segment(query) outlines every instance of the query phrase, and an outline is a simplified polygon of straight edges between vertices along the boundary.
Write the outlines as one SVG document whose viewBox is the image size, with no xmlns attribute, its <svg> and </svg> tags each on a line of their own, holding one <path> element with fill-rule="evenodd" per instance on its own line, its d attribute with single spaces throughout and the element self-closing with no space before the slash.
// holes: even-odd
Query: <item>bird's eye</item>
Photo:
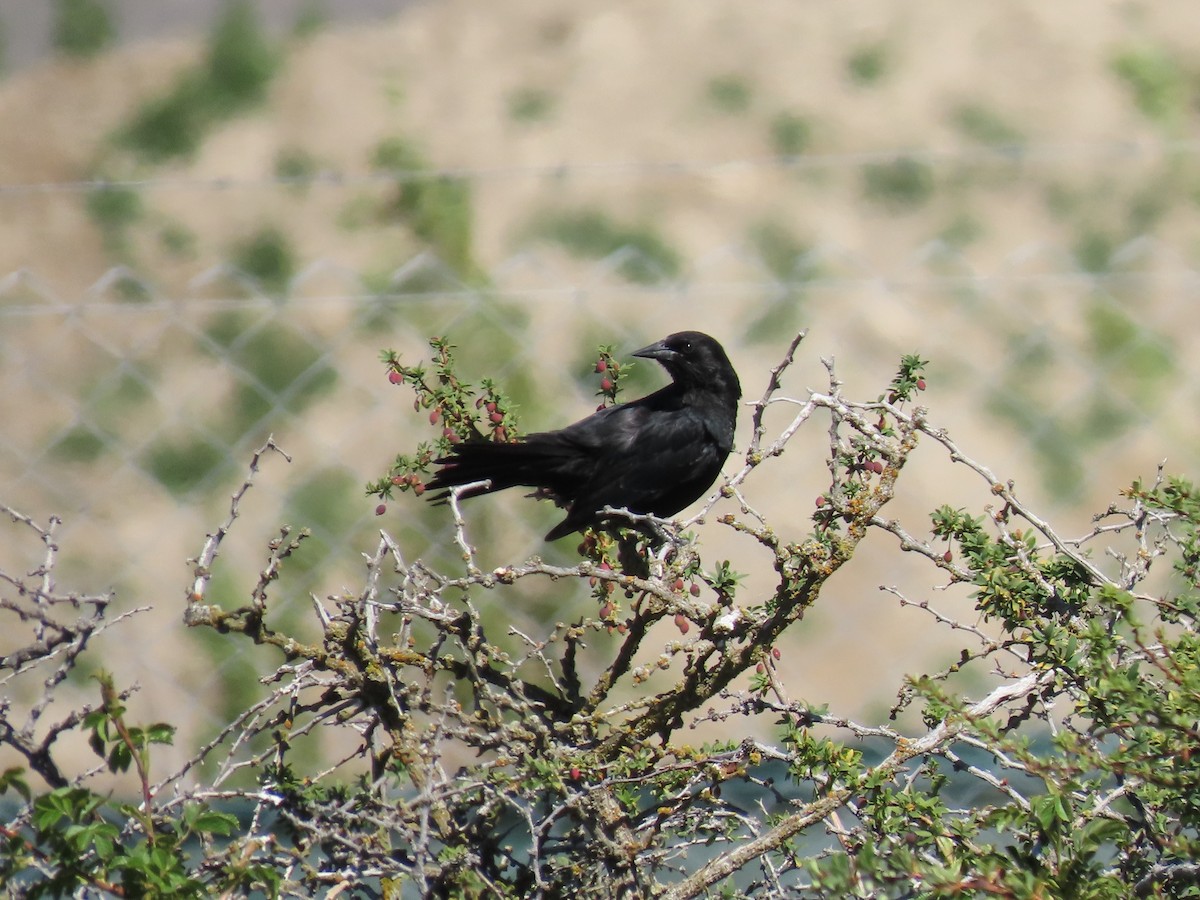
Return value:
<svg viewBox="0 0 1200 900">
<path fill-rule="evenodd" d="M 682 352 L 688 352 L 691 350 L 692 346 L 690 341 L 685 341 L 682 346 L 681 349 Z"/>
</svg>

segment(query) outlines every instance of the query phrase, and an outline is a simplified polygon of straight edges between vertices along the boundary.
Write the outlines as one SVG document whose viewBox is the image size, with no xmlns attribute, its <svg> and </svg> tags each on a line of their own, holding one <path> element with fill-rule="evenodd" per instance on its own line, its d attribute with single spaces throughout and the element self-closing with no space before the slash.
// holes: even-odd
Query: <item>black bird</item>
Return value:
<svg viewBox="0 0 1200 900">
<path fill-rule="evenodd" d="M 601 410 L 561 430 L 531 434 L 514 443 L 466 442 L 455 446 L 427 487 L 443 489 L 486 481 L 491 483 L 466 490 L 460 496 L 469 497 L 517 486 L 536 487 L 567 508 L 567 517 L 546 535 L 548 542 L 598 523 L 605 507 L 622 508 L 634 513 L 670 517 L 701 497 L 713 485 L 732 447 L 740 383 L 723 347 L 713 338 L 700 332 L 685 330 L 634 352 L 634 356 L 658 360 L 672 377 L 673 383 L 643 398 Z M 448 489 L 430 499 L 445 500 Z"/>
</svg>

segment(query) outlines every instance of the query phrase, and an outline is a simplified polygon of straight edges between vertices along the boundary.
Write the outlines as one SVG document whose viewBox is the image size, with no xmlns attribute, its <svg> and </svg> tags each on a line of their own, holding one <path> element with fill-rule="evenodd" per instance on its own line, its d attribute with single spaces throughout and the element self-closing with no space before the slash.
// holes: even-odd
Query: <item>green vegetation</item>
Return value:
<svg viewBox="0 0 1200 900">
<path fill-rule="evenodd" d="M 230 0 L 210 37 L 206 59 L 199 67 L 182 73 L 173 87 L 163 95 L 147 102 L 117 134 L 117 142 L 146 162 L 158 163 L 194 154 L 210 130 L 230 118 L 264 101 L 269 84 L 280 64 L 278 52 L 268 40 L 258 19 L 255 5 L 247 0 Z"/>
<path fill-rule="evenodd" d="M 168 221 L 163 223 L 158 234 L 159 243 L 164 251 L 171 256 L 183 259 L 191 259 L 196 255 L 197 236 L 194 232 L 181 223 Z"/>
<path fill-rule="evenodd" d="M 1073 449 L 1071 429 L 1063 417 L 1052 415 L 1046 408 L 1041 386 L 1051 379 L 1060 362 L 1058 349 L 1044 332 L 1035 331 L 1007 335 L 1006 368 L 987 392 L 984 404 L 991 414 L 1013 425 L 1015 432 L 1023 436 L 1033 452 L 1044 488 L 1061 501 L 1077 497 L 1083 487 L 1083 469 L 1077 449 Z"/>
<path fill-rule="evenodd" d="M 148 473 L 171 493 L 177 497 L 185 496 L 223 475 L 230 469 L 226 447 L 216 445 L 203 435 L 193 430 L 185 428 L 181 431 L 176 429 L 158 438 L 143 452 L 141 463 Z"/>
<path fill-rule="evenodd" d="M 309 152 L 301 148 L 292 147 L 280 150 L 275 159 L 274 171 L 277 178 L 286 182 L 290 182 L 289 186 L 298 193 L 306 192 L 312 179 L 318 172 L 320 167 L 317 159 Z"/>
<path fill-rule="evenodd" d="M 1163 380 L 1175 374 L 1177 367 L 1175 356 L 1166 340 L 1129 314 L 1120 302 L 1099 293 L 1087 308 L 1085 321 L 1088 327 L 1090 351 L 1097 367 L 1112 372 L 1124 385 L 1143 412 L 1148 412 L 1162 395 L 1157 391 Z"/>
<path fill-rule="evenodd" d="M 1177 168 L 1174 163 L 1168 163 L 1162 172 L 1153 175 L 1142 184 L 1135 188 L 1129 200 L 1127 229 L 1130 235 L 1142 235 L 1152 232 L 1176 202 L 1185 199 L 1190 187 L 1190 174 Z"/>
<path fill-rule="evenodd" d="M 113 283 L 113 289 L 116 296 L 123 301 L 133 303 L 142 303 L 149 302 L 153 297 L 153 293 L 149 285 L 138 276 L 130 275 L 122 275 Z"/>
<path fill-rule="evenodd" d="M 961 249 L 981 238 L 985 232 L 985 228 L 978 218 L 965 210 L 955 215 L 939 233 L 938 238 L 952 248 Z"/>
<path fill-rule="evenodd" d="M 392 137 L 383 140 L 374 150 L 371 161 L 374 169 L 399 174 L 414 174 L 424 171 L 428 166 L 423 156 L 411 142 L 399 137 Z M 410 189 L 407 184 L 402 184 L 399 202 L 409 207 L 415 205 L 415 201 L 403 191 Z"/>
<path fill-rule="evenodd" d="M 1178 60 L 1159 47 L 1123 50 L 1112 58 L 1111 70 L 1128 88 L 1139 111 L 1149 119 L 1161 125 L 1176 126 L 1181 124 L 1192 98 L 1191 79 Z"/>
<path fill-rule="evenodd" d="M 215 113 L 230 117 L 265 100 L 268 87 L 280 64 L 278 52 L 266 35 L 258 18 L 257 5 L 249 0 L 230 0 L 211 37 L 205 74 Z"/>
<path fill-rule="evenodd" d="M 1166 337 L 1140 323 L 1126 311 L 1125 304 L 1133 298 L 1114 298 L 1107 288 L 1099 288 L 1083 309 L 1083 324 L 1088 328 L 1083 360 L 1064 355 L 1054 339 L 1040 329 L 1009 334 L 1005 367 L 987 399 L 988 410 L 1013 425 L 1029 444 L 1041 473 L 1044 487 L 1060 500 L 1077 500 L 1088 479 L 1081 450 L 1108 443 L 1143 422 L 1161 401 L 1163 383 L 1177 372 L 1176 352 Z M 1078 397 L 1045 394 L 1045 385 L 1079 383 L 1079 373 L 1066 367 L 1081 366 L 1086 373 L 1102 372 L 1119 390 L 1081 392 Z"/>
<path fill-rule="evenodd" d="M 129 251 L 128 232 L 144 215 L 142 199 L 138 192 L 130 188 L 116 185 L 103 185 L 87 192 L 85 200 L 86 209 L 90 218 L 100 231 L 105 248 L 112 256 L 126 257 Z"/>
<path fill-rule="evenodd" d="M 283 519 L 298 528 L 309 529 L 310 535 L 288 568 L 288 590 L 298 597 L 321 590 L 320 577 L 326 570 L 327 564 L 338 556 L 353 539 L 356 523 L 360 522 L 364 510 L 369 508 L 363 498 L 361 479 L 342 468 L 328 467 L 313 472 L 290 492 Z"/>
<path fill-rule="evenodd" d="M 776 114 L 771 120 L 769 126 L 770 141 L 773 151 L 780 156 L 800 156 L 809 150 L 812 142 L 812 124 L 809 118 L 799 114 L 787 111 Z"/>
<path fill-rule="evenodd" d="M 50 453 L 59 462 L 90 463 L 101 457 L 107 448 L 107 441 L 88 425 L 81 423 L 72 427 L 50 446 Z"/>
<path fill-rule="evenodd" d="M 143 366 L 130 365 L 128 369 L 118 375 L 114 373 L 95 381 L 87 390 L 84 399 L 84 404 L 96 421 L 100 422 L 106 431 L 116 433 L 121 422 L 127 419 L 135 409 L 153 398 L 152 384 L 155 376 L 153 371 Z"/>
<path fill-rule="evenodd" d="M 778 283 L 765 300 L 762 311 L 750 320 L 743 334 L 747 342 L 776 341 L 780 333 L 795 333 L 804 309 L 804 283 L 815 275 L 814 270 L 802 262 L 809 249 L 786 225 L 776 220 L 765 220 L 752 225 L 747 234 L 747 242 Z"/>
<path fill-rule="evenodd" d="M 384 216 L 402 221 L 415 235 L 429 246 L 442 262 L 466 279 L 479 278 L 479 273 L 473 259 L 473 211 L 470 182 L 463 177 L 433 174 L 423 155 L 410 143 L 402 138 L 394 137 L 381 142 L 374 152 L 372 162 L 376 170 L 395 174 L 399 183 L 394 196 L 385 207 Z"/>
<path fill-rule="evenodd" d="M 1110 233 L 1094 226 L 1084 228 L 1075 245 L 1075 258 L 1082 270 L 1092 274 L 1100 274 L 1109 270 L 1111 257 L 1115 250 L 1116 243 Z"/>
<path fill-rule="evenodd" d="M 247 313 L 229 312 L 217 316 L 205 331 L 208 351 L 228 363 L 237 380 L 231 401 L 224 406 L 225 420 L 214 427 L 215 431 L 227 436 L 231 443 L 262 427 L 269 417 L 277 413 L 297 414 L 338 381 L 336 371 L 326 362 L 318 348 L 297 330 L 279 322 L 259 326 L 259 321 Z"/>
<path fill-rule="evenodd" d="M 544 122 L 552 118 L 556 107 L 556 99 L 550 91 L 544 89 L 528 87 L 517 90 L 510 94 L 507 100 L 509 118 L 516 122 L 529 124 Z"/>
<path fill-rule="evenodd" d="M 461 530 L 416 530 L 434 461 L 465 439 L 506 440 L 520 427 L 495 365 L 521 371 L 510 349 L 458 369 L 446 338 L 432 337 L 428 360 L 382 350 L 383 376 L 428 419 L 428 429 L 404 429 L 379 480 L 368 487 L 388 534 L 356 534 L 362 503 L 351 471 L 338 462 L 289 480 L 268 444 L 231 500 L 205 456 L 208 431 L 177 425 L 145 455 L 146 468 L 194 506 L 211 507 L 194 527 L 196 555 L 177 578 L 184 623 L 205 633 L 188 671 L 222 715 L 198 741 L 182 708 L 159 722 L 136 713 L 148 701 L 107 674 L 105 655 L 136 653 L 146 634 L 99 635 L 125 623 L 110 610 L 145 607 L 172 592 L 157 578 L 139 595 L 90 590 L 58 565 L 78 550 L 45 551 L 76 533 L 13 514 L 9 540 L 20 555 L 0 568 L 0 625 L 10 645 L 5 701 L 15 723 L 55 710 L 51 738 L 30 728 L 3 728 L 1 882 L 30 897 L 107 896 L 162 898 L 325 896 L 334 877 L 361 876 L 378 896 L 528 896 L 611 898 L 623 884 L 630 896 L 882 897 L 1182 898 L 1194 895 L 1200 771 L 1192 767 L 1200 705 L 1200 487 L 1164 472 L 1107 495 L 1083 540 L 1061 536 L 1015 489 L 1025 476 L 999 477 L 918 411 L 930 364 L 914 353 L 860 394 L 783 385 L 776 368 L 762 400 L 824 413 L 765 417 L 740 475 L 704 528 L 652 537 L 610 521 L 540 558 L 502 548 L 474 503 Z M 789 665 L 815 639 L 810 626 L 844 565 L 865 580 L 905 567 L 905 587 L 885 587 L 877 617 L 908 616 L 870 637 L 884 653 L 907 633 L 943 639 L 945 650 L 865 686 L 877 711 L 848 719 L 827 687 Z M 992 379 L 1015 417 L 1052 393 L 1056 418 L 1026 414 L 1030 442 L 1059 442 L 1059 461 L 1079 480 L 1078 448 L 1052 426 L 1066 409 L 1079 436 L 1123 424 L 1120 406 L 1058 391 L 1059 337 L 1016 311 L 1009 349 L 1015 368 Z M 1091 350 L 1108 365 L 1163 378 L 1169 348 L 1108 289 L 1091 297 Z M 273 318 L 214 320 L 209 337 L 244 366 L 281 327 Z M 604 346 L 581 358 L 611 402 L 623 364 Z M 501 310 L 470 334 L 483 347 L 515 327 Z M 261 512 L 273 494 L 260 479 L 293 485 L 284 510 Z M 718 720 L 725 732 L 717 742 L 695 741 L 694 725 Z M 756 501 L 785 485 L 773 516 Z M 757 229 L 784 247 L 788 233 L 775 224 Z M 887 507 L 900 495 L 915 503 L 896 517 Z M 914 451 L 941 468 L 914 472 Z M 701 541 L 719 533 L 719 557 Z"/>
<path fill-rule="evenodd" d="M 116 142 L 135 153 L 143 161 L 153 163 L 165 162 L 174 158 L 191 156 L 198 149 L 215 118 L 208 99 L 205 83 L 201 73 L 189 71 L 183 74 L 167 94 L 147 101 L 118 133 Z"/>
<path fill-rule="evenodd" d="M 295 38 L 303 40 L 310 37 L 325 27 L 329 19 L 328 11 L 324 0 L 305 0 L 298 12 L 292 26 L 292 33 Z"/>
<path fill-rule="evenodd" d="M 150 382 L 154 373 L 143 367 L 131 365 L 123 371 L 118 367 L 97 375 L 83 390 L 79 406 L 88 412 L 87 421 L 77 423 L 52 443 L 50 451 L 55 459 L 64 462 L 89 463 L 101 457 L 111 445 L 119 445 L 122 427 L 140 406 L 153 398 Z"/>
<path fill-rule="evenodd" d="M 711 79 L 706 86 L 706 97 L 710 105 L 718 111 L 725 114 L 741 114 L 747 112 L 752 102 L 752 89 L 743 76 L 735 74 L 725 74 Z"/>
<path fill-rule="evenodd" d="M 891 54 L 886 44 L 881 41 L 861 46 L 852 51 L 846 62 L 846 73 L 853 84 L 864 87 L 877 86 L 891 70 L 892 66 Z"/>
<path fill-rule="evenodd" d="M 230 257 L 234 266 L 241 272 L 253 278 L 262 290 L 273 296 L 284 296 L 296 269 L 295 253 L 287 235 L 278 227 L 268 226 L 259 230 L 234 248 Z"/>
<path fill-rule="evenodd" d="M 95 56 L 112 44 L 115 36 L 115 30 L 110 12 L 103 0 L 54 0 L 53 45 L 58 51 L 68 56 L 87 58 Z"/>
<path fill-rule="evenodd" d="M 893 212 L 907 212 L 924 206 L 931 198 L 934 192 L 934 177 L 932 168 L 928 163 L 908 157 L 900 157 L 893 161 L 866 165 L 863 170 L 864 194 L 868 200 L 883 206 Z"/>
<path fill-rule="evenodd" d="M 950 118 L 952 123 L 964 137 L 981 144 L 993 146 L 1013 146 L 1023 144 L 1025 139 L 1021 132 L 1004 118 L 989 108 L 977 103 L 964 103 L 956 106 L 951 110 Z"/>
<path fill-rule="evenodd" d="M 651 284 L 675 278 L 680 272 L 680 257 L 650 225 L 633 225 L 616 222 L 602 211 L 589 209 L 541 214 L 530 229 L 530 236 L 558 244 L 575 258 L 601 259 L 626 250 L 628 255 L 620 261 L 617 270 L 625 278 L 638 284 Z"/>
<path fill-rule="evenodd" d="M 749 245 L 774 276 L 782 281 L 787 281 L 796 278 L 798 265 L 801 259 L 809 249 L 807 245 L 798 240 L 790 229 L 778 220 L 769 219 L 760 221 L 751 226 L 747 235 Z"/>
<path fill-rule="evenodd" d="M 1153 234 L 1174 210 L 1190 205 L 1197 180 L 1193 161 L 1168 156 L 1145 171 L 1118 180 L 1111 175 L 1098 175 L 1085 181 L 1049 183 L 1044 189 L 1044 202 L 1049 214 L 1069 228 L 1071 250 L 1081 269 L 1094 274 L 1110 271 L 1112 255 L 1130 241 Z"/>
</svg>

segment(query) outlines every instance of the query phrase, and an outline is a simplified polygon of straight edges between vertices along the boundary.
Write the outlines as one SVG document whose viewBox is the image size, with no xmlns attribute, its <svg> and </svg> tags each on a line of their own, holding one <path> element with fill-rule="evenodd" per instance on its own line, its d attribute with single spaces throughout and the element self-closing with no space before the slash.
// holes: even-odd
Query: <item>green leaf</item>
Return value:
<svg viewBox="0 0 1200 900">
<path fill-rule="evenodd" d="M 0 794 L 6 793 L 10 789 L 14 790 L 21 795 L 26 802 L 30 802 L 33 797 L 27 782 L 24 777 L 24 767 L 10 767 L 0 774 Z"/>
<path fill-rule="evenodd" d="M 146 742 L 159 744 L 171 745 L 176 731 L 176 727 L 166 723 L 156 723 L 145 728 Z"/>
<path fill-rule="evenodd" d="M 221 835 L 228 835 L 234 832 L 239 826 L 238 820 L 234 815 L 196 807 L 199 811 L 193 816 L 185 816 L 191 829 L 197 832 Z"/>
</svg>

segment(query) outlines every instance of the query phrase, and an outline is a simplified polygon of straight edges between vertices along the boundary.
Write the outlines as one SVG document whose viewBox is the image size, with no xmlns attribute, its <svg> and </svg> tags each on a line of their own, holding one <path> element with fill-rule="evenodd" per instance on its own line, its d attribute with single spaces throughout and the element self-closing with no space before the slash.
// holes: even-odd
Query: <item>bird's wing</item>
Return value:
<svg viewBox="0 0 1200 900">
<path fill-rule="evenodd" d="M 669 517 L 700 497 L 718 475 L 727 453 L 712 436 L 703 416 L 689 408 L 670 411 L 633 408 L 611 418 L 602 431 L 589 431 L 578 437 L 582 442 L 602 438 L 605 443 L 594 445 L 590 451 L 601 464 L 593 467 L 589 478 L 579 485 L 572 508 L 571 519 L 584 523 L 605 506 Z"/>
<path fill-rule="evenodd" d="M 683 412 L 679 392 L 672 385 L 650 395 L 627 403 L 605 408 L 559 431 L 547 433 L 547 437 L 553 436 L 579 449 L 606 455 L 626 452 L 641 442 L 648 428 L 652 428 L 652 422 L 671 417 L 666 414 Z"/>
</svg>

